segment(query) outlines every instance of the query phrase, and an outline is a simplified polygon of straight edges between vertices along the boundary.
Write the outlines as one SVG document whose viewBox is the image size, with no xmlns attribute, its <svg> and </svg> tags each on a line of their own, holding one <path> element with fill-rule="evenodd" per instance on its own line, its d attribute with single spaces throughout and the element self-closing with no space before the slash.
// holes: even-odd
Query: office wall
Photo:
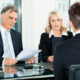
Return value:
<svg viewBox="0 0 80 80">
<path fill-rule="evenodd" d="M 24 49 L 26 47 L 36 48 L 37 49 L 39 44 L 40 38 L 41 33 L 45 31 L 45 28 L 47 24 L 48 16 L 49 12 L 53 11 L 55 8 L 55 1 L 53 0 L 22 0 L 22 31 L 23 45 Z"/>
<path fill-rule="evenodd" d="M 34 47 L 34 40 L 33 42 L 34 38 L 34 21 L 33 16 L 34 18 L 33 13 L 33 0 L 22 0 L 22 33 L 23 45 L 24 49 L 26 47 Z"/>
</svg>

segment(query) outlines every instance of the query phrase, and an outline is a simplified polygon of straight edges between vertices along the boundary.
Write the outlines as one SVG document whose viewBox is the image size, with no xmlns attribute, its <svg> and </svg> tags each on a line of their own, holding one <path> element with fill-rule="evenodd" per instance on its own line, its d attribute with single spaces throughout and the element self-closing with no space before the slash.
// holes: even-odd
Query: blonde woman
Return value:
<svg viewBox="0 0 80 80">
<path fill-rule="evenodd" d="M 54 60 L 54 56 L 52 54 L 52 38 L 51 40 L 53 34 L 53 37 L 66 37 L 70 38 L 73 37 L 72 32 L 68 31 L 67 32 L 67 27 L 63 27 L 65 26 L 61 23 L 63 23 L 62 18 L 59 12 L 57 11 L 53 11 L 51 12 L 50 12 L 48 21 L 48 25 L 45 29 L 46 32 L 42 33 L 41 36 L 39 47 L 40 50 L 41 48 L 42 52 L 42 61 L 45 62 L 53 62 Z"/>
</svg>

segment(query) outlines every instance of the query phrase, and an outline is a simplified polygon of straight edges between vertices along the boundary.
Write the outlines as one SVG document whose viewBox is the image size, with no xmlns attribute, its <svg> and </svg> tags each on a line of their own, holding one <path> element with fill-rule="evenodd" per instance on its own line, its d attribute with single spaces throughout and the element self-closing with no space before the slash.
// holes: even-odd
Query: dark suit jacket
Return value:
<svg viewBox="0 0 80 80">
<path fill-rule="evenodd" d="M 67 40 L 59 45 L 56 46 L 54 50 L 54 70 L 55 80 L 68 80 L 69 74 L 69 69 L 70 65 L 79 64 L 80 64 L 80 34 L 76 34 L 75 37 L 71 38 L 72 39 Z"/>
<path fill-rule="evenodd" d="M 18 32 L 12 29 L 10 31 L 13 45 L 14 50 L 15 54 L 16 57 L 20 52 L 20 50 L 21 52 L 23 48 L 22 47 L 22 43 L 21 34 Z M 0 33 L 0 65 L 2 65 L 3 58 L 2 57 L 2 56 L 4 52 L 4 48 L 2 39 L 1 32 Z"/>
<path fill-rule="evenodd" d="M 45 33 L 42 33 L 41 36 L 39 47 L 40 50 L 41 48 L 42 52 L 42 58 L 41 58 L 43 62 L 47 62 L 48 57 L 52 55 L 52 38 L 53 37 L 49 38 L 49 33 L 48 35 L 45 31 Z M 68 31 L 67 34 L 68 32 L 68 36 L 62 35 L 62 37 L 66 37 L 69 38 L 73 37 L 72 33 Z"/>
</svg>

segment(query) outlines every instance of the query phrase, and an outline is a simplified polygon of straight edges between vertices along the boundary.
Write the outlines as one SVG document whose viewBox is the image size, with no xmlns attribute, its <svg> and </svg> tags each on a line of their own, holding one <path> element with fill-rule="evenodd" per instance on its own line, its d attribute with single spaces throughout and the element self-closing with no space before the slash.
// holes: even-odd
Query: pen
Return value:
<svg viewBox="0 0 80 80">
<path fill-rule="evenodd" d="M 32 60 L 33 63 L 33 64 L 37 61 L 42 57 L 42 53 L 40 51 L 40 54 Z M 35 58 L 36 58 L 39 57 L 34 63 L 33 61 Z"/>
</svg>

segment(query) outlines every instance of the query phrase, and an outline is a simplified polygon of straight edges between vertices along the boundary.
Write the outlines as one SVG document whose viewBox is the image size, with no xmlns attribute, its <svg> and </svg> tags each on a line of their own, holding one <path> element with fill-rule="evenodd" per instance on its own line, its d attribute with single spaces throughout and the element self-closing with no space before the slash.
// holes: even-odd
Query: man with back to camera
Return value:
<svg viewBox="0 0 80 80">
<path fill-rule="evenodd" d="M 69 23 L 73 30 L 75 34 L 76 35 L 72 38 L 56 46 L 54 50 L 54 72 L 55 78 L 54 76 L 55 80 L 68 80 L 69 78 L 69 71 L 70 65 L 79 64 L 80 64 L 80 2 L 77 2 L 72 5 L 70 7 L 68 11 L 69 15 Z"/>
<path fill-rule="evenodd" d="M 5 65 L 13 65 L 17 63 L 18 61 L 14 58 L 22 51 L 23 47 L 22 49 L 22 43 L 21 34 L 18 32 L 12 29 L 14 25 L 15 24 L 17 19 L 18 9 L 16 6 L 12 5 L 7 5 L 9 6 L 4 7 L 1 12 L 1 19 L 2 21 L 0 27 L 0 65 L 4 64 Z M 29 59 L 28 62 L 29 63 L 32 63 L 30 62 L 31 60 L 31 59 L 35 58 L 33 57 Z"/>
</svg>

